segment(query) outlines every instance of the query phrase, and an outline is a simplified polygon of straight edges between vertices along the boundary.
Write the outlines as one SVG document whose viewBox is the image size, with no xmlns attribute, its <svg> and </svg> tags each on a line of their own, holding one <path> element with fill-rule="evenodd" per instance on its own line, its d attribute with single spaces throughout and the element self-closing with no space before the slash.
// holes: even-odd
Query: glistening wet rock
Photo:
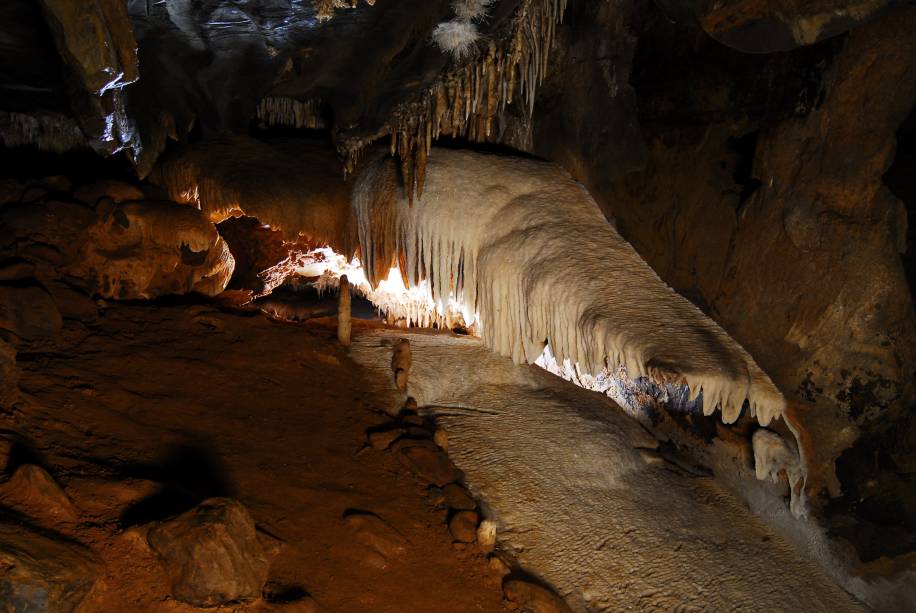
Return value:
<svg viewBox="0 0 916 613">
<path fill-rule="evenodd" d="M 262 546 L 257 538 L 254 522 L 242 504 L 229 498 L 211 498 L 176 518 L 151 526 L 147 538 L 149 545 L 162 559 L 171 576 L 172 594 L 177 600 L 197 606 L 212 606 L 260 597 L 268 576 L 268 562 Z"/>
</svg>

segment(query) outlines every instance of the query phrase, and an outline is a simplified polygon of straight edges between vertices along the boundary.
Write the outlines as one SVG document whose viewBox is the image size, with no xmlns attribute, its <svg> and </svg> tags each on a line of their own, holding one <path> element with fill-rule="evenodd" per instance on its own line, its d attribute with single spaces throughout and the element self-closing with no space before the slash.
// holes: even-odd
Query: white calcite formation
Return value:
<svg viewBox="0 0 916 613">
<path fill-rule="evenodd" d="M 623 368 L 630 379 L 646 376 L 659 383 L 672 382 L 688 386 L 694 399 L 702 390 L 705 413 L 720 408 L 724 422 L 735 422 L 747 400 L 751 414 L 764 426 L 784 411 L 785 399 L 749 354 L 692 304 L 667 286 L 607 221 L 587 191 L 559 167 L 537 161 L 451 150 L 438 150 L 429 158 L 424 195 L 410 207 L 400 191 L 391 192 L 394 162 L 380 155 L 367 160 L 355 181 L 352 202 L 363 262 L 370 285 L 377 287 L 396 263 L 412 288 L 425 282 L 437 312 L 447 312 L 450 304 L 461 304 L 472 316 L 484 343 L 518 363 L 537 361 L 548 343 L 559 364 L 568 361 L 582 372 L 596 374 Z M 397 315 L 411 320 L 415 315 L 406 311 Z M 379 305 L 392 312 L 396 304 Z"/>
</svg>

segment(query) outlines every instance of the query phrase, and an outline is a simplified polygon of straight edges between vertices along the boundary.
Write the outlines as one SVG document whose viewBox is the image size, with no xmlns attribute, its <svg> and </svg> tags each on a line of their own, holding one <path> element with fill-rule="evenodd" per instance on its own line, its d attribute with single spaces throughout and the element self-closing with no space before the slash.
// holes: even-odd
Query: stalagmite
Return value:
<svg viewBox="0 0 916 613">
<path fill-rule="evenodd" d="M 339 289 L 338 316 L 338 329 L 337 333 L 339 342 L 345 347 L 350 345 L 351 329 L 351 299 L 350 288 L 347 276 L 345 275 L 340 278 Z"/>
<path fill-rule="evenodd" d="M 402 391 L 406 390 L 412 361 L 412 357 L 410 344 L 407 339 L 401 339 L 394 344 L 391 365 L 395 383 L 398 389 Z"/>
<path fill-rule="evenodd" d="M 783 437 L 767 429 L 762 428 L 755 431 L 752 437 L 755 471 L 758 480 L 768 480 L 775 483 L 779 483 L 780 473 L 785 473 L 790 491 L 790 509 L 796 517 L 804 516 L 806 512 L 804 485 L 805 481 L 804 471 L 798 454 Z"/>
<path fill-rule="evenodd" d="M 366 161 L 354 184 L 352 204 L 366 276 L 374 288 L 384 280 L 382 273 L 399 264 L 412 288 L 426 282 L 433 309 L 443 314 L 453 302 L 462 305 L 466 325 L 478 324 L 481 337 L 490 347 L 518 362 L 536 362 L 548 344 L 559 363 L 569 362 L 583 372 L 595 374 L 622 369 L 630 379 L 646 376 L 657 382 L 688 386 L 692 400 L 702 392 L 704 413 L 711 414 L 718 406 L 726 423 L 735 422 L 747 400 L 750 413 L 764 426 L 784 412 L 784 397 L 746 351 L 693 305 L 668 287 L 606 221 L 597 204 L 579 184 L 557 166 L 537 161 L 451 150 L 438 150 L 428 161 L 425 193 L 414 206 L 392 190 L 395 162 L 380 152 Z M 397 316 L 413 320 L 412 312 L 396 312 Z M 384 308 L 393 311 L 398 305 L 391 303 Z"/>
</svg>

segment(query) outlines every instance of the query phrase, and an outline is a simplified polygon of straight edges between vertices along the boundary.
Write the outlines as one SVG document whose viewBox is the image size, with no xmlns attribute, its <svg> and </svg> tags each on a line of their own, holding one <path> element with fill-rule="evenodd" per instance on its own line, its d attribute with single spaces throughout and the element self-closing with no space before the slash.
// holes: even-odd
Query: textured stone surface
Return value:
<svg viewBox="0 0 916 613">
<path fill-rule="evenodd" d="M 214 498 L 202 503 L 193 509 L 173 519 L 150 527 L 147 538 L 150 545 L 161 557 L 171 575 L 173 596 L 178 600 L 199 606 L 212 606 L 239 600 L 259 598 L 267 579 L 268 565 L 263 548 L 257 538 L 254 523 L 244 506 L 232 499 Z"/>
<path fill-rule="evenodd" d="M 69 613 L 77 609 L 95 581 L 98 563 L 89 552 L 78 546 L 67 542 L 57 541 L 22 526 L 3 523 L 0 527 L 0 600 L 6 612 Z"/>
<path fill-rule="evenodd" d="M 78 520 L 79 515 L 71 500 L 52 477 L 42 468 L 32 464 L 24 464 L 15 471 L 8 481 L 0 483 L 0 504 L 44 527 L 55 527 L 61 524 L 73 524 Z"/>
<path fill-rule="evenodd" d="M 826 610 L 860 610 L 860 606 L 828 577 L 815 561 L 805 558 L 711 478 L 690 478 L 666 466 L 644 462 L 639 449 L 655 447 L 656 441 L 605 397 L 575 387 L 535 367 L 519 367 L 485 349 L 479 341 L 467 337 L 415 334 L 410 336 L 414 350 L 409 393 L 450 432 L 450 455 L 499 528 L 500 547 L 516 554 L 519 564 L 554 586 L 574 610 L 623 610 L 637 603 L 640 609 L 670 610 L 676 607 L 791 610 L 819 601 Z M 350 354 L 381 381 L 388 368 L 387 344 L 393 332 L 374 332 L 355 337 Z"/>
</svg>

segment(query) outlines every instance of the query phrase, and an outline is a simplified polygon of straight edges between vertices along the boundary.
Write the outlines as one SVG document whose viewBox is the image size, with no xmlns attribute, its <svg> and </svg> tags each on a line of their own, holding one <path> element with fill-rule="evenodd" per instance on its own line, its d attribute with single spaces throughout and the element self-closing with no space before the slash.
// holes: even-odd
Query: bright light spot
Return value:
<svg viewBox="0 0 916 613">
<path fill-rule="evenodd" d="M 357 257 L 350 261 L 327 246 L 306 252 L 294 252 L 284 261 L 260 274 L 266 286 L 262 295 L 268 294 L 291 275 L 316 279 L 313 284 L 319 292 L 338 289 L 341 276 L 346 275 L 352 288 L 371 302 L 392 321 L 408 326 L 430 327 L 436 325 L 452 328 L 458 326 L 479 331 L 479 316 L 452 293 L 445 302 L 435 300 L 428 282 L 424 279 L 414 286 L 406 287 L 398 267 L 391 268 L 386 278 L 373 290 Z"/>
</svg>

